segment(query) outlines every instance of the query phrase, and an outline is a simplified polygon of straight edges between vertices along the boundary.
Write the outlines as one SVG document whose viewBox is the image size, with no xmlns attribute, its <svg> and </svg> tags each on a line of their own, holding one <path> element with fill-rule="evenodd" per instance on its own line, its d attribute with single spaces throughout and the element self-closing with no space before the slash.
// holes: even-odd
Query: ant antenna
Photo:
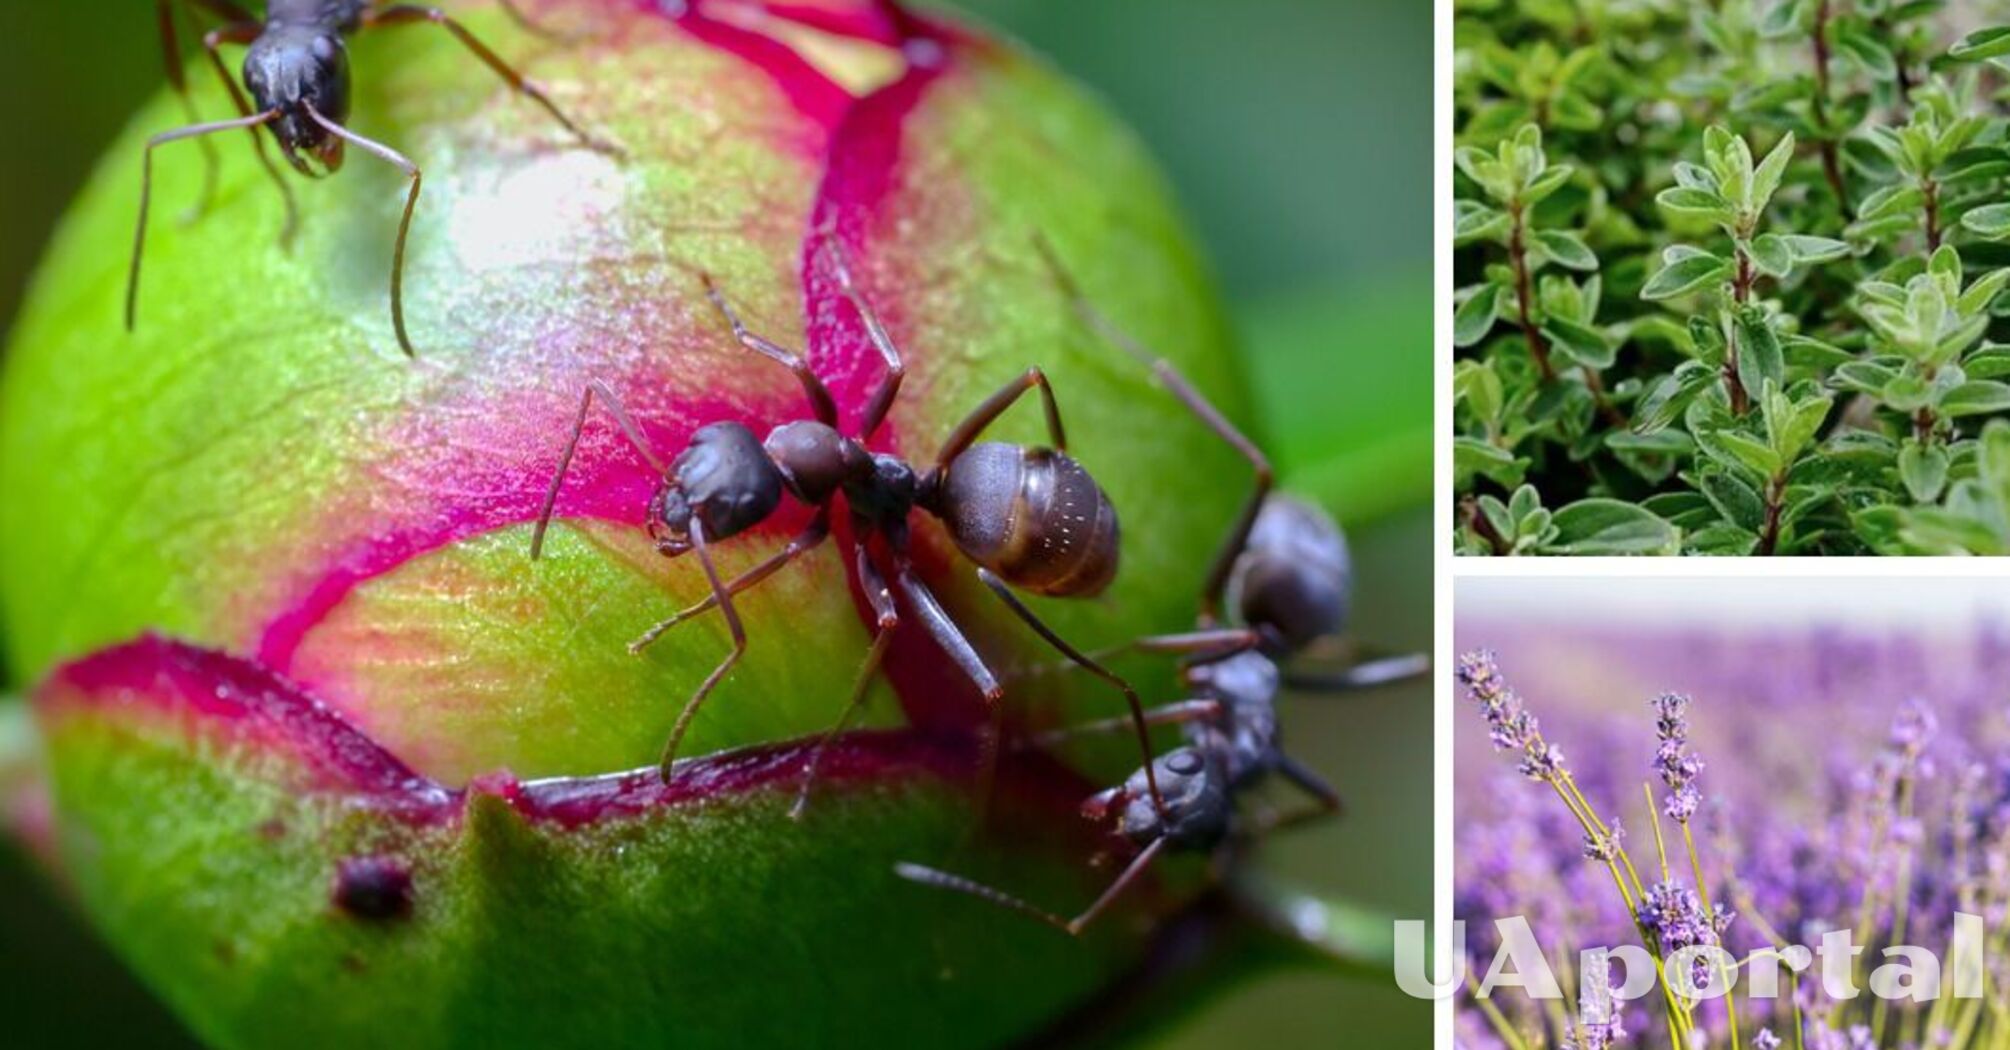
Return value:
<svg viewBox="0 0 2010 1050">
<path fill-rule="evenodd" d="M 572 430 L 562 449 L 558 465 L 545 495 L 533 534 L 530 553 L 531 561 L 539 560 L 544 539 L 555 508 L 555 502 L 580 440 L 589 410 L 597 393 L 615 420 L 625 437 L 658 476 L 667 472 L 663 463 L 653 452 L 619 398 L 602 380 L 594 379 L 586 385 Z"/>
<path fill-rule="evenodd" d="M 900 877 L 923 885 L 963 893 L 1036 919 L 1072 936 L 1079 936 L 1083 929 L 1103 913 L 1141 874 L 1164 847 L 1167 840 L 1161 836 L 1142 849 L 1123 871 L 1085 911 L 1072 918 L 1064 918 L 996 888 L 959 876 L 921 865 L 905 862 L 896 863 L 894 871 Z"/>
<path fill-rule="evenodd" d="M 323 116 L 310 101 L 303 100 L 302 105 L 309 117 L 326 131 L 400 169 L 409 181 L 409 189 L 394 247 L 391 294 L 394 328 L 399 345 L 407 357 L 416 356 L 405 326 L 402 295 L 404 267 L 408 236 L 422 185 L 422 172 L 414 162 L 390 147 L 354 132 Z"/>
<path fill-rule="evenodd" d="M 197 139 L 218 133 L 262 126 L 277 118 L 280 112 L 276 109 L 259 114 L 223 121 L 192 125 L 158 134 L 149 139 L 143 154 L 142 191 L 132 257 L 129 267 L 125 308 L 125 325 L 128 332 L 134 329 L 144 244 L 152 190 L 153 151 L 162 145 L 186 139 Z"/>
</svg>

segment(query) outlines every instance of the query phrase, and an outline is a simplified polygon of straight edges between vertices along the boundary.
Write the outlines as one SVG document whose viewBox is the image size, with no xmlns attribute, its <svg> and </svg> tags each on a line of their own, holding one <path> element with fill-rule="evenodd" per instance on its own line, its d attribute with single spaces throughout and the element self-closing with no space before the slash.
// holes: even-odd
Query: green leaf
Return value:
<svg viewBox="0 0 2010 1050">
<path fill-rule="evenodd" d="M 1795 135 L 1789 130 L 1759 164 L 1753 174 L 1747 211 L 1755 215 L 1764 211 L 1777 189 L 1791 159 L 1795 148 Z"/>
<path fill-rule="evenodd" d="M 1735 475 L 1722 470 L 1707 470 L 1700 473 L 1696 480 L 1699 489 L 1725 520 L 1741 528 L 1755 533 L 1763 526 L 1766 510 L 1764 500 L 1755 488 Z"/>
<path fill-rule="evenodd" d="M 1604 369 L 1612 366 L 1616 356 L 1616 346 L 1598 329 L 1553 315 L 1543 322 L 1542 331 L 1551 341 L 1556 350 L 1575 364 L 1595 369 Z"/>
<path fill-rule="evenodd" d="M 1581 271 L 1595 271 L 1598 266 L 1597 258 L 1579 236 L 1574 233 L 1558 230 L 1537 230 L 1530 234 L 1531 239 L 1552 260 L 1566 268 Z"/>
<path fill-rule="evenodd" d="M 1634 426 L 1637 433 L 1648 434 L 1663 428 L 1678 418 L 1691 399 L 1717 381 L 1717 370 L 1701 362 L 1687 361 L 1678 366 L 1672 373 L 1661 378 L 1641 402 L 1636 413 Z"/>
<path fill-rule="evenodd" d="M 1948 50 L 1948 57 L 1959 62 L 1975 62 L 2010 54 L 2010 27 L 1994 27 L 1970 33 Z"/>
<path fill-rule="evenodd" d="M 1459 306 L 1454 314 L 1453 339 L 1455 347 L 1465 348 L 1477 344 L 1491 331 L 1499 316 L 1499 305 L 1505 290 L 1491 284 L 1478 286 Z"/>
<path fill-rule="evenodd" d="M 1793 252 L 1782 237 L 1771 233 L 1754 239 L 1751 245 L 1750 259 L 1761 272 L 1776 278 L 1784 277 L 1791 272 L 1795 260 Z"/>
<path fill-rule="evenodd" d="M 2010 204 L 1990 204 L 1970 210 L 1962 215 L 1960 222 L 1963 227 L 1982 237 L 1993 240 L 2010 239 Z"/>
<path fill-rule="evenodd" d="M 1453 439 L 1454 485 L 1461 491 L 1469 490 L 1476 478 L 1485 477 L 1504 487 L 1521 485 L 1527 462 L 1518 459 L 1509 452 L 1480 440 L 1464 436 Z"/>
<path fill-rule="evenodd" d="M 1557 533 L 1549 545 L 1553 553 L 1572 555 L 1632 555 L 1670 553 L 1680 541 L 1679 531 L 1665 521 L 1637 505 L 1613 499 L 1592 498 L 1577 501 L 1556 511 L 1551 522 Z"/>
<path fill-rule="evenodd" d="M 1964 383 L 1954 388 L 1942 397 L 1937 407 L 1939 414 L 1952 418 L 2010 410 L 2010 384 L 1992 380 L 1976 380 Z"/>
<path fill-rule="evenodd" d="M 1764 389 L 1769 384 L 1780 385 L 1784 383 L 1784 359 L 1778 338 L 1766 313 L 1762 308 L 1746 308 L 1740 311 L 1737 322 L 1739 345 L 1737 368 L 1740 381 L 1747 390 L 1755 393 Z"/>
<path fill-rule="evenodd" d="M 1465 404 L 1475 417 L 1492 425 L 1499 421 L 1504 403 L 1503 382 L 1490 364 L 1468 360 L 1458 362 L 1454 374 L 1455 401 Z"/>
<path fill-rule="evenodd" d="M 1816 264 L 1842 258 L 1851 253 L 1851 247 L 1847 242 L 1823 237 L 1803 235 L 1785 234 L 1776 236 L 1784 243 L 1798 264 Z"/>
<path fill-rule="evenodd" d="M 1655 274 L 1641 290 L 1641 298 L 1650 302 L 1676 298 L 1728 280 L 1731 272 L 1730 263 L 1706 252 L 1683 257 L 1671 262 Z"/>
<path fill-rule="evenodd" d="M 1506 232 L 1510 225 L 1510 216 L 1498 209 L 1471 200 L 1460 200 L 1455 203 L 1454 243 L 1462 245 L 1480 240 L 1497 238 Z"/>
<path fill-rule="evenodd" d="M 1766 443 L 1734 430 L 1700 431 L 1693 435 L 1702 449 L 1720 462 L 1748 470 L 1762 479 L 1770 479 L 1779 473 L 1783 464 L 1777 453 Z"/>
<path fill-rule="evenodd" d="M 1689 215 L 1721 222 L 1729 221 L 1734 215 L 1731 204 L 1718 194 L 1702 189 L 1678 186 L 1661 191 L 1655 199 L 1662 208 L 1678 214 Z"/>
<path fill-rule="evenodd" d="M 1567 555 L 1645 555 L 1649 553 L 1670 553 L 1680 538 L 1678 531 L 1645 509 L 1617 499 L 1581 499 L 1556 512 L 1550 523 L 1557 533 L 1550 543 L 1550 551 Z"/>
<path fill-rule="evenodd" d="M 1939 444 L 1923 445 L 1915 441 L 1908 441 L 1900 449 L 1897 464 L 1902 482 L 1916 503 L 1929 503 L 1937 498 L 1947 478 L 1949 459 L 1946 449 Z"/>
</svg>

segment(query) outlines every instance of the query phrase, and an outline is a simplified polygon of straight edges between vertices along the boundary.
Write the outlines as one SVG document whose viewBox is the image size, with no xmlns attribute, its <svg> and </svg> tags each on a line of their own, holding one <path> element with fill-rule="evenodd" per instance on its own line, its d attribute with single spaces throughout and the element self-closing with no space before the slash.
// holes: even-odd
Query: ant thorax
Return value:
<svg viewBox="0 0 2010 1050">
<path fill-rule="evenodd" d="M 1281 674 L 1275 661 L 1259 651 L 1251 650 L 1188 665 L 1183 676 L 1194 696 L 1215 701 L 1223 708 L 1218 718 L 1188 723 L 1183 729 L 1190 744 L 1203 750 L 1215 750 L 1224 754 L 1229 782 L 1239 786 L 1271 770 L 1276 762 L 1278 739 L 1276 700 L 1281 687 Z"/>
<path fill-rule="evenodd" d="M 267 0 L 267 25 L 311 25 L 331 28 L 346 32 L 354 31 L 371 5 L 370 0 Z"/>
</svg>

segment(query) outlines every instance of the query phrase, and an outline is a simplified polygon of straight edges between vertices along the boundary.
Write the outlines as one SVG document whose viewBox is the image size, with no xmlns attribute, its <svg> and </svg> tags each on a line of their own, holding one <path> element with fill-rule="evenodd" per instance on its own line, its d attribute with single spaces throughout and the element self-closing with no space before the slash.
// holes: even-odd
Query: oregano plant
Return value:
<svg viewBox="0 0 2010 1050">
<path fill-rule="evenodd" d="M 1465 554 L 1899 554 L 2000 552 L 2004 527 L 1989 442 L 2010 438 L 2010 326 L 2002 321 L 2010 236 L 2010 151 L 1998 99 L 2010 60 L 2010 29 L 1977 25 L 1968 9 L 1893 0 L 1732 0 L 1709 6 L 1589 0 L 1568 4 L 1462 1 L 1457 5 L 1454 366 L 1455 548 Z"/>
</svg>

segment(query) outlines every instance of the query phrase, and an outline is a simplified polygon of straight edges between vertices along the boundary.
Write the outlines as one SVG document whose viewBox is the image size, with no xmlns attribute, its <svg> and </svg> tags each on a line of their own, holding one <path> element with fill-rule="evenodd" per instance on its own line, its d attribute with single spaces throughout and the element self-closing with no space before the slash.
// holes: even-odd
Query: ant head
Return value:
<svg viewBox="0 0 2010 1050">
<path fill-rule="evenodd" d="M 1134 772 L 1123 785 L 1092 796 L 1082 806 L 1083 817 L 1099 823 L 1114 820 L 1113 832 L 1140 845 L 1162 837 L 1175 846 L 1211 847 L 1226 834 L 1232 806 L 1226 791 L 1226 777 L 1218 760 L 1193 747 L 1180 747 L 1154 759 L 1153 768 L 1165 806 L 1165 818 L 1162 822 L 1143 769 Z"/>
<path fill-rule="evenodd" d="M 349 113 L 349 72 L 346 48 L 339 35 L 312 26 L 271 26 L 249 46 L 242 73 L 256 110 L 280 114 L 270 125 L 289 162 L 305 175 L 315 175 L 309 159 L 318 161 L 325 173 L 340 169 L 343 158 L 343 140 L 329 132 L 308 113 L 308 106 L 332 123 L 346 123 Z"/>
<path fill-rule="evenodd" d="M 874 469 L 872 459 L 858 443 L 845 437 L 832 427 L 818 421 L 800 420 L 783 424 L 770 432 L 764 446 L 767 456 L 779 469 L 789 491 L 804 502 L 814 505 L 824 504 L 840 487 L 870 475 Z"/>
<path fill-rule="evenodd" d="M 717 422 L 701 428 L 694 433 L 684 451 L 677 457 L 652 501 L 649 528 L 659 550 L 668 555 L 682 554 L 691 548 L 690 523 L 695 520 L 703 526 L 707 541 L 728 538 L 766 519 L 779 503 L 785 479 L 751 430 L 736 422 Z"/>
<path fill-rule="evenodd" d="M 1264 504 L 1231 581 L 1231 599 L 1245 623 L 1273 635 L 1284 652 L 1296 652 L 1317 639 L 1340 631 L 1348 615 L 1352 565 L 1344 535 L 1330 517 L 1313 505 L 1288 496 L 1272 495 Z"/>
</svg>

